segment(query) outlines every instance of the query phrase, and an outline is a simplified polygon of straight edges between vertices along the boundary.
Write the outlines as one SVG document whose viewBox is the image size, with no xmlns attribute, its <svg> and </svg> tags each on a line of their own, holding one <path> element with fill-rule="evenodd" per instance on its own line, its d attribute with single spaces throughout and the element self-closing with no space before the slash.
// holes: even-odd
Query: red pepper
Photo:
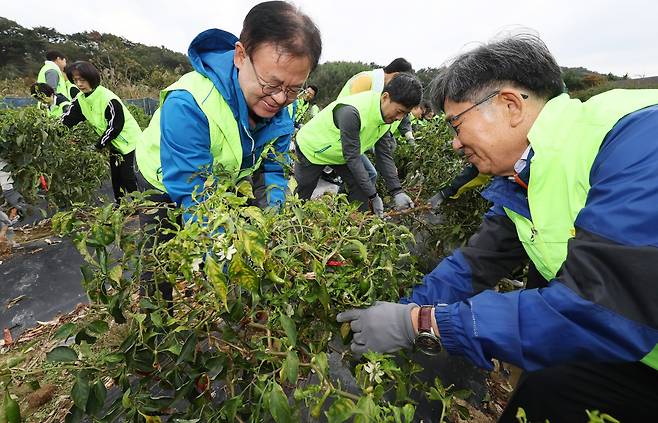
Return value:
<svg viewBox="0 0 658 423">
<path fill-rule="evenodd" d="M 346 262 L 344 261 L 333 260 L 329 260 L 327 263 L 328 266 L 335 267 L 341 267 L 346 265 Z"/>
<path fill-rule="evenodd" d="M 42 175 L 38 178 L 40 179 L 41 187 L 43 190 L 47 192 L 48 190 L 48 185 L 46 180 L 44 176 Z"/>
</svg>

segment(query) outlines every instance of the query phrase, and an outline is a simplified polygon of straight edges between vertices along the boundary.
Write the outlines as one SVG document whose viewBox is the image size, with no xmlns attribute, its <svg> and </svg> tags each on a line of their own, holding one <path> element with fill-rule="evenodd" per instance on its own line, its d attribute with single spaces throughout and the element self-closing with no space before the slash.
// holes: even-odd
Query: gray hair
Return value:
<svg viewBox="0 0 658 423">
<path fill-rule="evenodd" d="M 548 100 L 561 94 L 564 86 L 562 81 L 560 68 L 544 43 L 536 34 L 522 33 L 495 40 L 459 55 L 440 70 L 432 83 L 430 97 L 433 109 L 442 112 L 446 99 L 456 102 L 476 102 L 482 97 L 507 84 L 526 90 L 541 98 Z"/>
</svg>

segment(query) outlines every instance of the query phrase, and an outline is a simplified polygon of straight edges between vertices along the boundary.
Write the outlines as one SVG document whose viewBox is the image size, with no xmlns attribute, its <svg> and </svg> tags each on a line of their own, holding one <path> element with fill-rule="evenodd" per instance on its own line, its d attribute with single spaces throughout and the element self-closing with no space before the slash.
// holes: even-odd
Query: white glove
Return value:
<svg viewBox="0 0 658 423">
<path fill-rule="evenodd" d="M 395 205 L 395 209 L 399 211 L 409 209 L 414 207 L 414 204 L 411 198 L 404 192 L 400 192 L 396 194 L 395 193 L 394 199 Z"/>
<path fill-rule="evenodd" d="M 404 135 L 409 145 L 414 146 L 415 146 L 415 138 L 412 131 L 410 130 L 411 131 L 407 131 Z"/>
<path fill-rule="evenodd" d="M 374 198 L 370 199 L 369 200 L 369 209 L 376 215 L 380 217 L 382 217 L 384 213 L 384 211 L 383 200 L 377 194 Z"/>
</svg>

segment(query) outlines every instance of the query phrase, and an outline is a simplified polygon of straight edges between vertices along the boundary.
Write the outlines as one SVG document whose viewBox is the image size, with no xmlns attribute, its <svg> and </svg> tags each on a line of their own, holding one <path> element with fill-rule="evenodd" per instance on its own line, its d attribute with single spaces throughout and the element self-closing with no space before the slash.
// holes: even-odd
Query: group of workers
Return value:
<svg viewBox="0 0 658 423">
<path fill-rule="evenodd" d="M 515 422 L 518 407 L 524 408 L 529 421 L 586 422 L 585 410 L 599 410 L 623 421 L 650 421 L 658 416 L 658 121 L 658 90 L 614 90 L 581 102 L 564 93 L 560 68 L 543 42 L 536 36 L 520 33 L 477 46 L 448 62 L 433 82 L 430 99 L 434 110 L 443 112 L 454 137 L 453 145 L 472 164 L 463 174 L 468 182 L 483 174 L 493 179 L 483 195 L 493 203 L 475 236 L 445 259 L 400 303 L 378 302 L 370 308 L 344 311 L 336 316 L 339 322 L 349 322 L 354 333 L 351 348 L 357 354 L 370 350 L 386 352 L 415 348 L 432 355 L 442 350 L 465 357 L 484 369 L 491 369 L 494 357 L 525 370 L 499 422 Z M 239 37 L 217 28 L 200 33 L 191 43 L 188 53 L 193 70 L 160 93 L 160 107 L 143 134 L 119 98 L 101 85 L 98 70 L 85 61 L 64 68 L 59 57 L 51 57 L 39 78 L 55 89 L 49 96 L 53 108 L 70 101 L 60 115 L 67 126 L 87 119 L 101 136 L 96 147 L 112 149 L 115 198 L 135 188 L 156 190 L 153 199 L 187 209 L 204 200 L 196 194 L 204 185 L 208 169 L 218 166 L 235 178 L 249 174 L 267 187 L 262 205 L 278 207 L 285 199 L 288 181 L 277 153 L 287 156 L 295 129 L 295 113 L 305 118 L 295 137 L 297 195 L 308 199 L 326 165 L 336 171 L 346 184 L 349 197 L 365 209 L 381 215 L 385 207 L 373 179 L 366 152 L 374 147 L 376 168 L 399 210 L 415 206 L 401 187 L 392 155 L 395 142 L 391 134 L 422 101 L 422 86 L 405 60 L 398 59 L 385 68 L 361 73 L 348 80 L 338 98 L 318 113 L 310 102 L 318 87 L 305 87 L 305 82 L 318 63 L 322 48 L 320 32 L 310 17 L 285 1 L 268 1 L 254 6 L 245 17 Z M 534 287 L 504 293 L 494 290 L 498 281 L 528 262 L 536 271 L 538 282 Z M 454 186 L 433 196 L 434 205 L 458 192 Z M 74 97 L 61 69 L 81 92 Z M 135 156 L 135 176 L 128 176 Z M 403 135 L 412 142 L 413 134 L 403 129 Z M 302 95 L 304 100 L 289 108 Z"/>
</svg>

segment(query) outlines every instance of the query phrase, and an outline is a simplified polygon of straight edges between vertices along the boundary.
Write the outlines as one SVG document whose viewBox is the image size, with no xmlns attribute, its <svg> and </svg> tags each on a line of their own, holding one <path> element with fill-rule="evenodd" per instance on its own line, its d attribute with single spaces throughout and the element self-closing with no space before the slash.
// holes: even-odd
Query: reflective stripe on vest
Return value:
<svg viewBox="0 0 658 423">
<path fill-rule="evenodd" d="M 504 209 L 515 225 L 519 237 L 528 255 L 544 278 L 550 280 L 554 278 L 567 257 L 567 241 L 575 235 L 574 222 L 580 210 L 584 207 L 590 187 L 589 182 L 591 167 L 605 137 L 621 118 L 633 112 L 658 103 L 658 90 L 613 90 L 593 97 L 584 103 L 565 94 L 549 101 L 544 107 L 528 135 L 534 154 L 531 160 L 531 174 L 528 186 L 528 202 L 532 221 L 508 209 Z M 658 347 L 641 361 L 658 369 Z"/>
<path fill-rule="evenodd" d="M 67 99 L 72 100 L 67 88 L 67 82 L 61 70 L 57 64 L 51 61 L 45 61 L 37 76 L 37 83 L 47 83 L 46 78 L 46 71 L 52 70 L 56 71 L 58 75 L 58 84 L 55 89 L 55 93 L 64 95 Z"/>
<path fill-rule="evenodd" d="M 119 98 L 112 91 L 100 85 L 89 95 L 79 94 L 76 98 L 86 119 L 92 126 L 99 135 L 103 135 L 108 128 L 108 122 L 105 116 L 105 111 L 111 100 L 117 100 L 120 104 L 122 108 L 124 116 L 124 127 L 117 137 L 110 143 L 123 155 L 135 150 L 137 144 L 141 143 L 142 135 L 141 129 L 132 115 Z"/>
<path fill-rule="evenodd" d="M 380 138 L 390 129 L 390 125 L 383 122 L 380 103 L 381 93 L 374 91 L 367 91 L 334 101 L 325 108 L 298 131 L 296 141 L 303 154 L 311 163 L 320 165 L 345 164 L 340 137 L 340 131 L 334 123 L 333 110 L 339 105 L 352 105 L 358 110 L 360 117 L 360 147 L 361 154 L 373 147 Z"/>
</svg>

